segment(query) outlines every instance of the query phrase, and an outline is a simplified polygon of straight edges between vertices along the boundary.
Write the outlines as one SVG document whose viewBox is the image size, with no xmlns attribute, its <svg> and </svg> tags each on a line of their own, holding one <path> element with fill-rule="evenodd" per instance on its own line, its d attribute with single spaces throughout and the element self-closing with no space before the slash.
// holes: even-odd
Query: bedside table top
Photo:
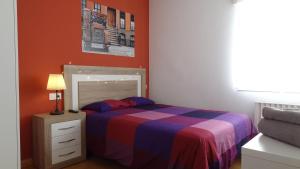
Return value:
<svg viewBox="0 0 300 169">
<path fill-rule="evenodd" d="M 58 115 L 51 115 L 48 113 L 41 114 L 37 114 L 33 115 L 33 117 L 38 118 L 44 119 L 44 120 L 48 119 L 46 120 L 57 121 L 66 121 L 74 119 L 78 119 L 85 118 L 86 114 L 85 112 L 81 111 L 80 111 L 77 113 L 71 113 L 67 111 L 64 111 L 64 114 Z"/>
</svg>

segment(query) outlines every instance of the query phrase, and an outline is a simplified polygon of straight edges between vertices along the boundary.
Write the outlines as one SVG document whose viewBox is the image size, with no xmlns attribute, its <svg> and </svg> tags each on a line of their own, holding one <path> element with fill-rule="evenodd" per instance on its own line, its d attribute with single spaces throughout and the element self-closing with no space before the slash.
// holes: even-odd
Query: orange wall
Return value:
<svg viewBox="0 0 300 169">
<path fill-rule="evenodd" d="M 148 70 L 149 64 L 148 58 L 149 54 L 149 32 L 148 27 L 149 23 L 148 0 L 97 0 L 102 4 L 134 14 L 136 19 L 136 45 L 135 52 L 136 54 L 134 58 L 82 53 L 81 50 L 81 1 L 67 0 L 60 1 L 46 0 L 18 0 L 19 53 L 20 98 L 21 136 L 21 155 L 23 160 L 32 157 L 32 134 L 31 119 L 33 114 L 50 112 L 54 107 L 54 103 L 48 100 L 48 92 L 46 88 L 48 73 L 62 73 L 62 65 L 70 63 L 77 65 L 91 65 L 125 67 L 142 67 Z"/>
</svg>

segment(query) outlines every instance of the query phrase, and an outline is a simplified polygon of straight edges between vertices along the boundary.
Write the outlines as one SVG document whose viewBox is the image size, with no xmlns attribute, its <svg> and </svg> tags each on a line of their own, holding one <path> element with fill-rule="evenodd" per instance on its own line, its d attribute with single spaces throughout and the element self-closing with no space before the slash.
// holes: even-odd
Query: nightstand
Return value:
<svg viewBox="0 0 300 169">
<path fill-rule="evenodd" d="M 86 116 L 85 112 L 73 113 L 66 112 L 62 115 L 37 114 L 33 116 L 33 162 L 35 167 L 39 169 L 57 169 L 65 167 L 72 164 L 77 163 L 86 159 L 85 122 Z"/>
</svg>

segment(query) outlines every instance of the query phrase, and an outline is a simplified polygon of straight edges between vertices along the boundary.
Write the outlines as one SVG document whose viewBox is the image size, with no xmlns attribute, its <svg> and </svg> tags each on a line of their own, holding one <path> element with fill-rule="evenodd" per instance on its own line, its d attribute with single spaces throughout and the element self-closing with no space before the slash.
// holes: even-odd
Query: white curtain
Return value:
<svg viewBox="0 0 300 169">
<path fill-rule="evenodd" d="M 256 91 L 283 92 L 300 92 L 300 0 L 246 0 L 235 4 L 235 14 L 233 35 L 232 58 L 232 69 L 234 86 L 237 90 Z"/>
</svg>

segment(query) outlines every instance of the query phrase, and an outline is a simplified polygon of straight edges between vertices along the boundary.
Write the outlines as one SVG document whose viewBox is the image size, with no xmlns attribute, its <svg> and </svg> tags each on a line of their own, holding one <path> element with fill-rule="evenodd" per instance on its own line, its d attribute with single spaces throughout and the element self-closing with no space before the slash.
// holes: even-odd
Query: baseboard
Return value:
<svg viewBox="0 0 300 169">
<path fill-rule="evenodd" d="M 32 159 L 24 159 L 26 160 L 22 160 L 21 163 L 21 169 L 29 169 L 33 168 L 33 163 Z"/>
</svg>

